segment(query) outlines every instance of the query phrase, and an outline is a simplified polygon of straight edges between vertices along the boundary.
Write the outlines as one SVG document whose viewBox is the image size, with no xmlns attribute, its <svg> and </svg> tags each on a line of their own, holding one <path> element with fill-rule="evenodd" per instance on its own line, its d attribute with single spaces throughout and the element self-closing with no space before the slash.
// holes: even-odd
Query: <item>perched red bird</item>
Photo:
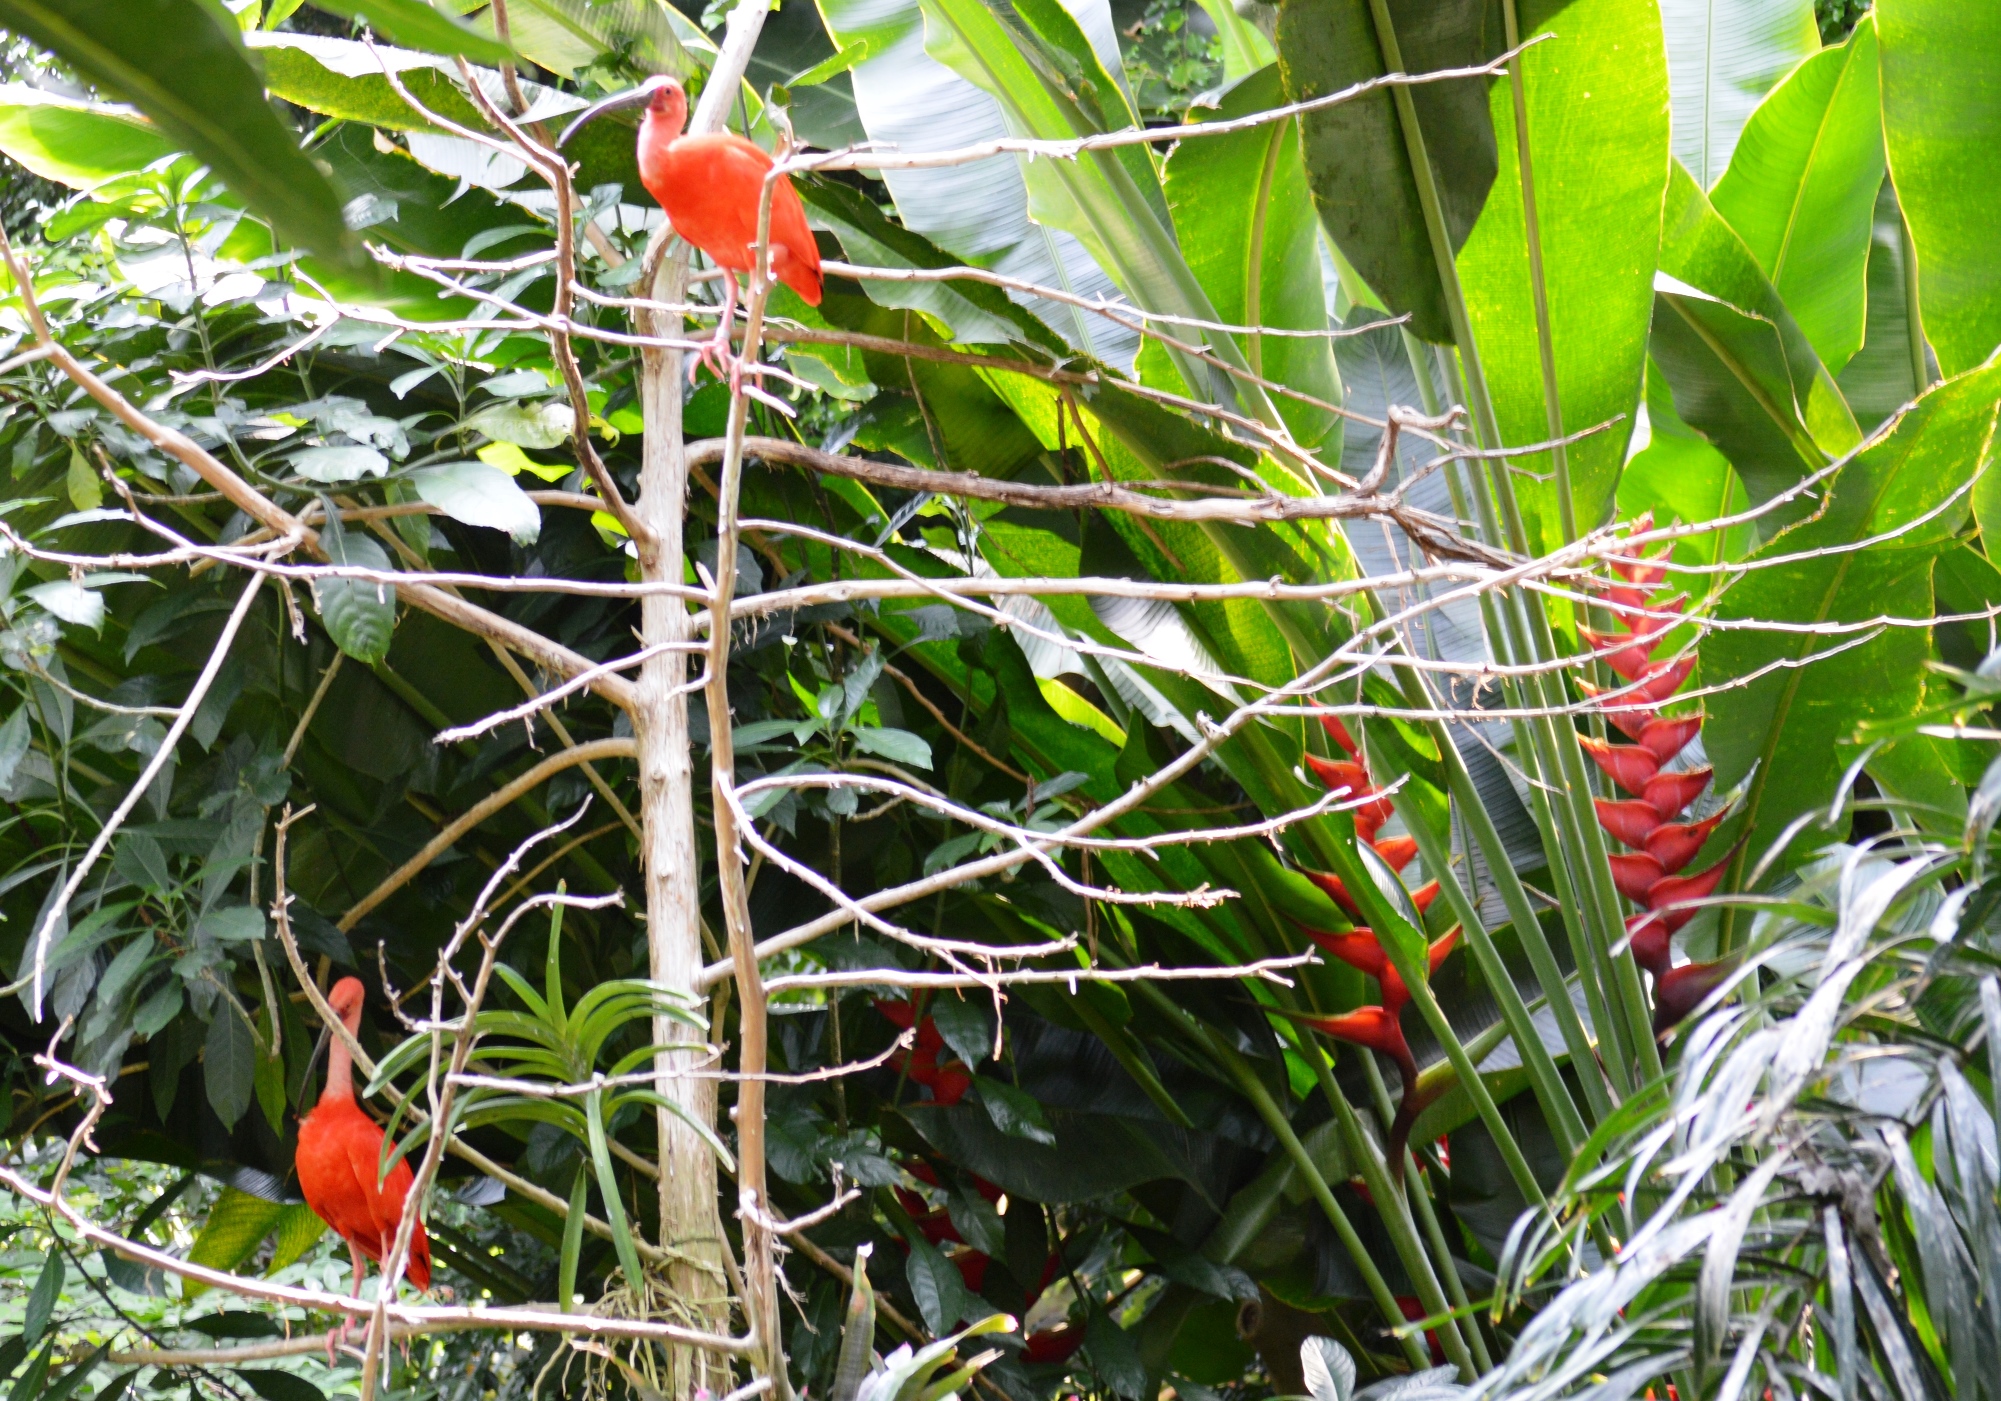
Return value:
<svg viewBox="0 0 2001 1401">
<path fill-rule="evenodd" d="M 380 1168 L 384 1134 L 356 1103 L 348 1045 L 337 1036 L 331 1039 L 327 1082 L 317 1106 L 301 1121 L 295 1160 L 301 1188 L 309 1207 L 350 1245 L 355 1275 L 353 1295 L 359 1296 L 365 1271 L 364 1258 L 382 1263 L 394 1244 L 414 1175 L 400 1156 L 382 1176 Z M 327 999 L 351 1035 L 358 1032 L 365 991 L 360 979 L 347 976 L 334 985 Z M 413 1230 L 406 1275 L 420 1289 L 429 1289 L 431 1273 L 428 1240 L 420 1220 Z M 352 1324 L 350 1317 L 328 1335 L 329 1358 Z"/>
<path fill-rule="evenodd" d="M 731 350 L 730 335 L 738 293 L 737 274 L 752 272 L 764 178 L 774 165 L 772 156 L 744 137 L 728 132 L 684 135 L 688 104 L 684 87 L 673 78 L 656 76 L 630 91 L 604 99 L 578 115 L 558 138 L 561 146 L 582 126 L 604 112 L 644 102 L 647 109 L 637 140 L 641 182 L 664 210 L 675 232 L 724 270 L 728 296 L 714 339 L 702 353 L 701 361 L 728 365 L 734 389 L 744 364 Z M 822 286 L 819 251 L 799 197 L 787 177 L 776 180 L 770 203 L 769 245 L 771 273 L 813 307 L 821 304 Z"/>
</svg>

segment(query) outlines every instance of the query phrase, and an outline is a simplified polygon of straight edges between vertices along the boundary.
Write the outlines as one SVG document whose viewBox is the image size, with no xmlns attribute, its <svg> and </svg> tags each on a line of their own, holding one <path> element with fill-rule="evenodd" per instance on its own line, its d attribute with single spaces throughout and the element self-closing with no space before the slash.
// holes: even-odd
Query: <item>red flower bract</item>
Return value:
<svg viewBox="0 0 2001 1401">
<path fill-rule="evenodd" d="M 1664 718 L 1654 710 L 1684 684 L 1696 661 L 1692 654 L 1667 663 L 1652 660 L 1652 651 L 1674 624 L 1658 614 L 1681 611 L 1682 597 L 1658 604 L 1651 598 L 1666 575 L 1665 557 L 1639 557 L 1627 546 L 1608 557 L 1612 572 L 1621 582 L 1602 591 L 1618 612 L 1616 632 L 1602 634 L 1580 626 L 1578 635 L 1611 669 L 1632 684 L 1609 691 L 1579 682 L 1586 695 L 1600 700 L 1607 719 L 1634 744 L 1613 744 L 1587 737 L 1579 740 L 1589 755 L 1631 800 L 1593 799 L 1600 826 L 1631 851 L 1610 854 L 1609 860 L 1618 892 L 1644 909 L 1626 922 L 1633 958 L 1654 978 L 1655 1032 L 1664 1033 L 1694 1009 L 1728 972 L 1722 964 L 1673 965 L 1672 935 L 1695 915 L 1695 903 L 1716 892 L 1735 850 L 1697 875 L 1676 874 L 1693 861 L 1728 811 L 1724 809 L 1693 822 L 1671 822 L 1702 795 L 1712 776 L 1710 768 L 1666 769 L 1701 732 L 1702 712 Z M 1636 525 L 1650 530 L 1651 516 Z"/>
</svg>

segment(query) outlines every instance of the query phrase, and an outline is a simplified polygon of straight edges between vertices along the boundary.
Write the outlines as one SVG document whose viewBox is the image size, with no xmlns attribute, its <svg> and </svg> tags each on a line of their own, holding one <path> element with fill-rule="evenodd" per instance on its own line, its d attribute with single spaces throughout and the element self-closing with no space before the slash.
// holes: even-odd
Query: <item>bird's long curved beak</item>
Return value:
<svg viewBox="0 0 2001 1401">
<path fill-rule="evenodd" d="M 643 104 L 650 100 L 652 94 L 649 87 L 642 85 L 603 99 L 580 112 L 561 132 L 556 143 L 559 148 L 565 145 L 577 131 L 595 119 L 609 112 Z"/>
<path fill-rule="evenodd" d="M 312 1094 L 313 1077 L 327 1051 L 331 1038 L 330 1028 L 323 1027 L 316 1042 L 303 1078 L 298 1102 L 294 1107 L 295 1115 L 303 1119 L 306 1109 L 306 1105 Z"/>
</svg>

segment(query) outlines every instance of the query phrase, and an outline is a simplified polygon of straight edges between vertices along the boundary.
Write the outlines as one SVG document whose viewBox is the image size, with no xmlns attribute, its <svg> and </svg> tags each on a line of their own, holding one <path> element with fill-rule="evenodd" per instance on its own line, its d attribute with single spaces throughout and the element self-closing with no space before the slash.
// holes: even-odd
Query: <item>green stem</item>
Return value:
<svg viewBox="0 0 2001 1401">
<path fill-rule="evenodd" d="M 1449 846 L 1423 817 L 1416 804 L 1404 798 L 1401 790 L 1392 801 L 1417 844 L 1427 872 L 1437 878 L 1490 992 L 1495 999 L 1537 1092 L 1538 1101 L 1566 1159 L 1573 1156 L 1588 1135 L 1576 1106 L 1534 1024 L 1532 1016 L 1469 895 L 1451 864 Z M 1558 973 L 1555 981 L 1544 987 L 1553 1009 L 1568 992 Z M 1454 760 L 1460 758 L 1448 735 L 1434 733 L 1444 763 L 1447 748 Z M 1469 806 L 1448 768 L 1448 789 L 1464 809 Z M 1590 1054 L 1580 1023 L 1572 1053 Z M 1498 850 L 1498 863 L 1513 871 L 1504 849 Z M 1474 792 L 1470 806 L 1485 815 Z M 1496 852 L 1488 852 L 1489 866 L 1496 865 Z M 1496 833 L 1493 846 L 1501 847 Z"/>
<path fill-rule="evenodd" d="M 1149 982 L 1131 984 L 1219 1064 L 1252 1104 L 1279 1141 L 1307 1185 L 1348 1252 L 1378 1308 L 1391 1328 L 1401 1328 L 1406 1320 L 1377 1263 L 1334 1196 L 1316 1163 L 1262 1082 L 1236 1052 L 1213 1036 L 1208 1027 Z M 1412 1368 L 1422 1369 L 1428 1365 L 1428 1357 L 1417 1342 L 1407 1337 L 1400 1341 Z"/>
<path fill-rule="evenodd" d="M 1333 1112 L 1352 1160 L 1356 1163 L 1423 1309 L 1429 1314 L 1446 1313 L 1448 1296 L 1419 1234 L 1409 1196 L 1398 1190 L 1379 1147 L 1366 1133 L 1358 1115 L 1332 1075 L 1324 1049 L 1295 1027 L 1300 1049 L 1310 1065 Z M 1447 1357 L 1471 1379 L 1491 1363 L 1473 1357 L 1455 1319 L 1438 1337 Z M 1438 1267 L 1455 1274 L 1448 1252 L 1438 1252 Z M 1373 1068 L 1373 1059 L 1363 1050 L 1364 1061 Z"/>
<path fill-rule="evenodd" d="M 1545 411 L 1551 448 L 1561 527 L 1565 543 L 1575 542 L 1578 531 L 1566 448 L 1561 441 L 1564 433 L 1534 182 L 1524 70 L 1528 55 L 1519 53 L 1508 65 L 1512 99 L 1531 291 L 1539 347 Z M 1517 0 L 1503 0 L 1505 42 L 1510 51 L 1520 47 Z"/>
<path fill-rule="evenodd" d="M 1458 1272 L 1440 1221 L 1413 1156 L 1407 1151 L 1403 1165 L 1406 1184 L 1406 1198 L 1414 1203 L 1426 1236 L 1440 1261 L 1443 1278 L 1453 1309 L 1466 1317 L 1466 1331 L 1476 1364 L 1482 1374 L 1492 1370 L 1493 1362 L 1478 1317 L 1471 1310 L 1471 1303 Z"/>
</svg>

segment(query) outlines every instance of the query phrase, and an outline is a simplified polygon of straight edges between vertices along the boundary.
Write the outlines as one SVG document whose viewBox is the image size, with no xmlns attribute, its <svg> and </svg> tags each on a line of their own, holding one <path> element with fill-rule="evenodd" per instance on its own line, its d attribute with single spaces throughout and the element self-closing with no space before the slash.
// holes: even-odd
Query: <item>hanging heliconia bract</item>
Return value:
<svg viewBox="0 0 2001 1401">
<path fill-rule="evenodd" d="M 1388 1136 L 1387 1159 L 1395 1178 L 1411 1128 L 1429 1100 L 1420 1091 L 1417 1063 L 1401 1028 L 1401 1013 L 1411 993 L 1372 929 L 1358 926 L 1346 932 L 1304 928 L 1309 941 L 1379 983 L 1382 1002 L 1334 1016 L 1298 1017 L 1300 1023 L 1322 1034 L 1385 1054 L 1398 1068 L 1403 1094 Z M 1401 872 L 1418 853 L 1415 840 L 1407 836 L 1378 839 L 1377 834 L 1393 812 L 1390 801 L 1373 786 L 1358 745 L 1338 716 L 1323 715 L 1320 722 L 1351 759 L 1331 762 L 1308 754 L 1305 762 L 1331 791 L 1358 805 L 1351 809 L 1357 834 L 1393 872 Z M 1360 912 L 1340 877 L 1309 870 L 1302 872 L 1353 918 Z M 1457 926 L 1429 944 L 1426 975 L 1434 974 L 1456 945 L 1460 930 Z M 1427 910 L 1441 890 L 1436 879 L 1409 895 L 1419 915 Z"/>
<path fill-rule="evenodd" d="M 1681 875 L 1728 813 L 1727 806 L 1699 820 L 1677 821 L 1711 783 L 1711 768 L 1666 768 L 1701 732 L 1703 713 L 1664 717 L 1658 710 L 1689 677 L 1695 658 L 1654 661 L 1652 652 L 1673 627 L 1685 601 L 1682 596 L 1655 602 L 1667 570 L 1659 557 L 1612 555 L 1609 565 L 1619 582 L 1600 595 L 1616 612 L 1616 631 L 1602 634 L 1580 626 L 1579 635 L 1625 684 L 1606 691 L 1580 681 L 1585 694 L 1602 698 L 1605 718 L 1633 743 L 1580 739 L 1584 749 L 1628 799 L 1594 799 L 1600 825 L 1629 850 L 1608 857 L 1619 893 L 1643 908 L 1626 921 L 1633 957 L 1654 979 L 1655 1031 L 1662 1034 L 1692 1011 L 1728 972 L 1727 962 L 1673 965 L 1671 936 L 1695 915 L 1698 902 L 1717 890 L 1736 848 L 1700 873 Z"/>
</svg>

